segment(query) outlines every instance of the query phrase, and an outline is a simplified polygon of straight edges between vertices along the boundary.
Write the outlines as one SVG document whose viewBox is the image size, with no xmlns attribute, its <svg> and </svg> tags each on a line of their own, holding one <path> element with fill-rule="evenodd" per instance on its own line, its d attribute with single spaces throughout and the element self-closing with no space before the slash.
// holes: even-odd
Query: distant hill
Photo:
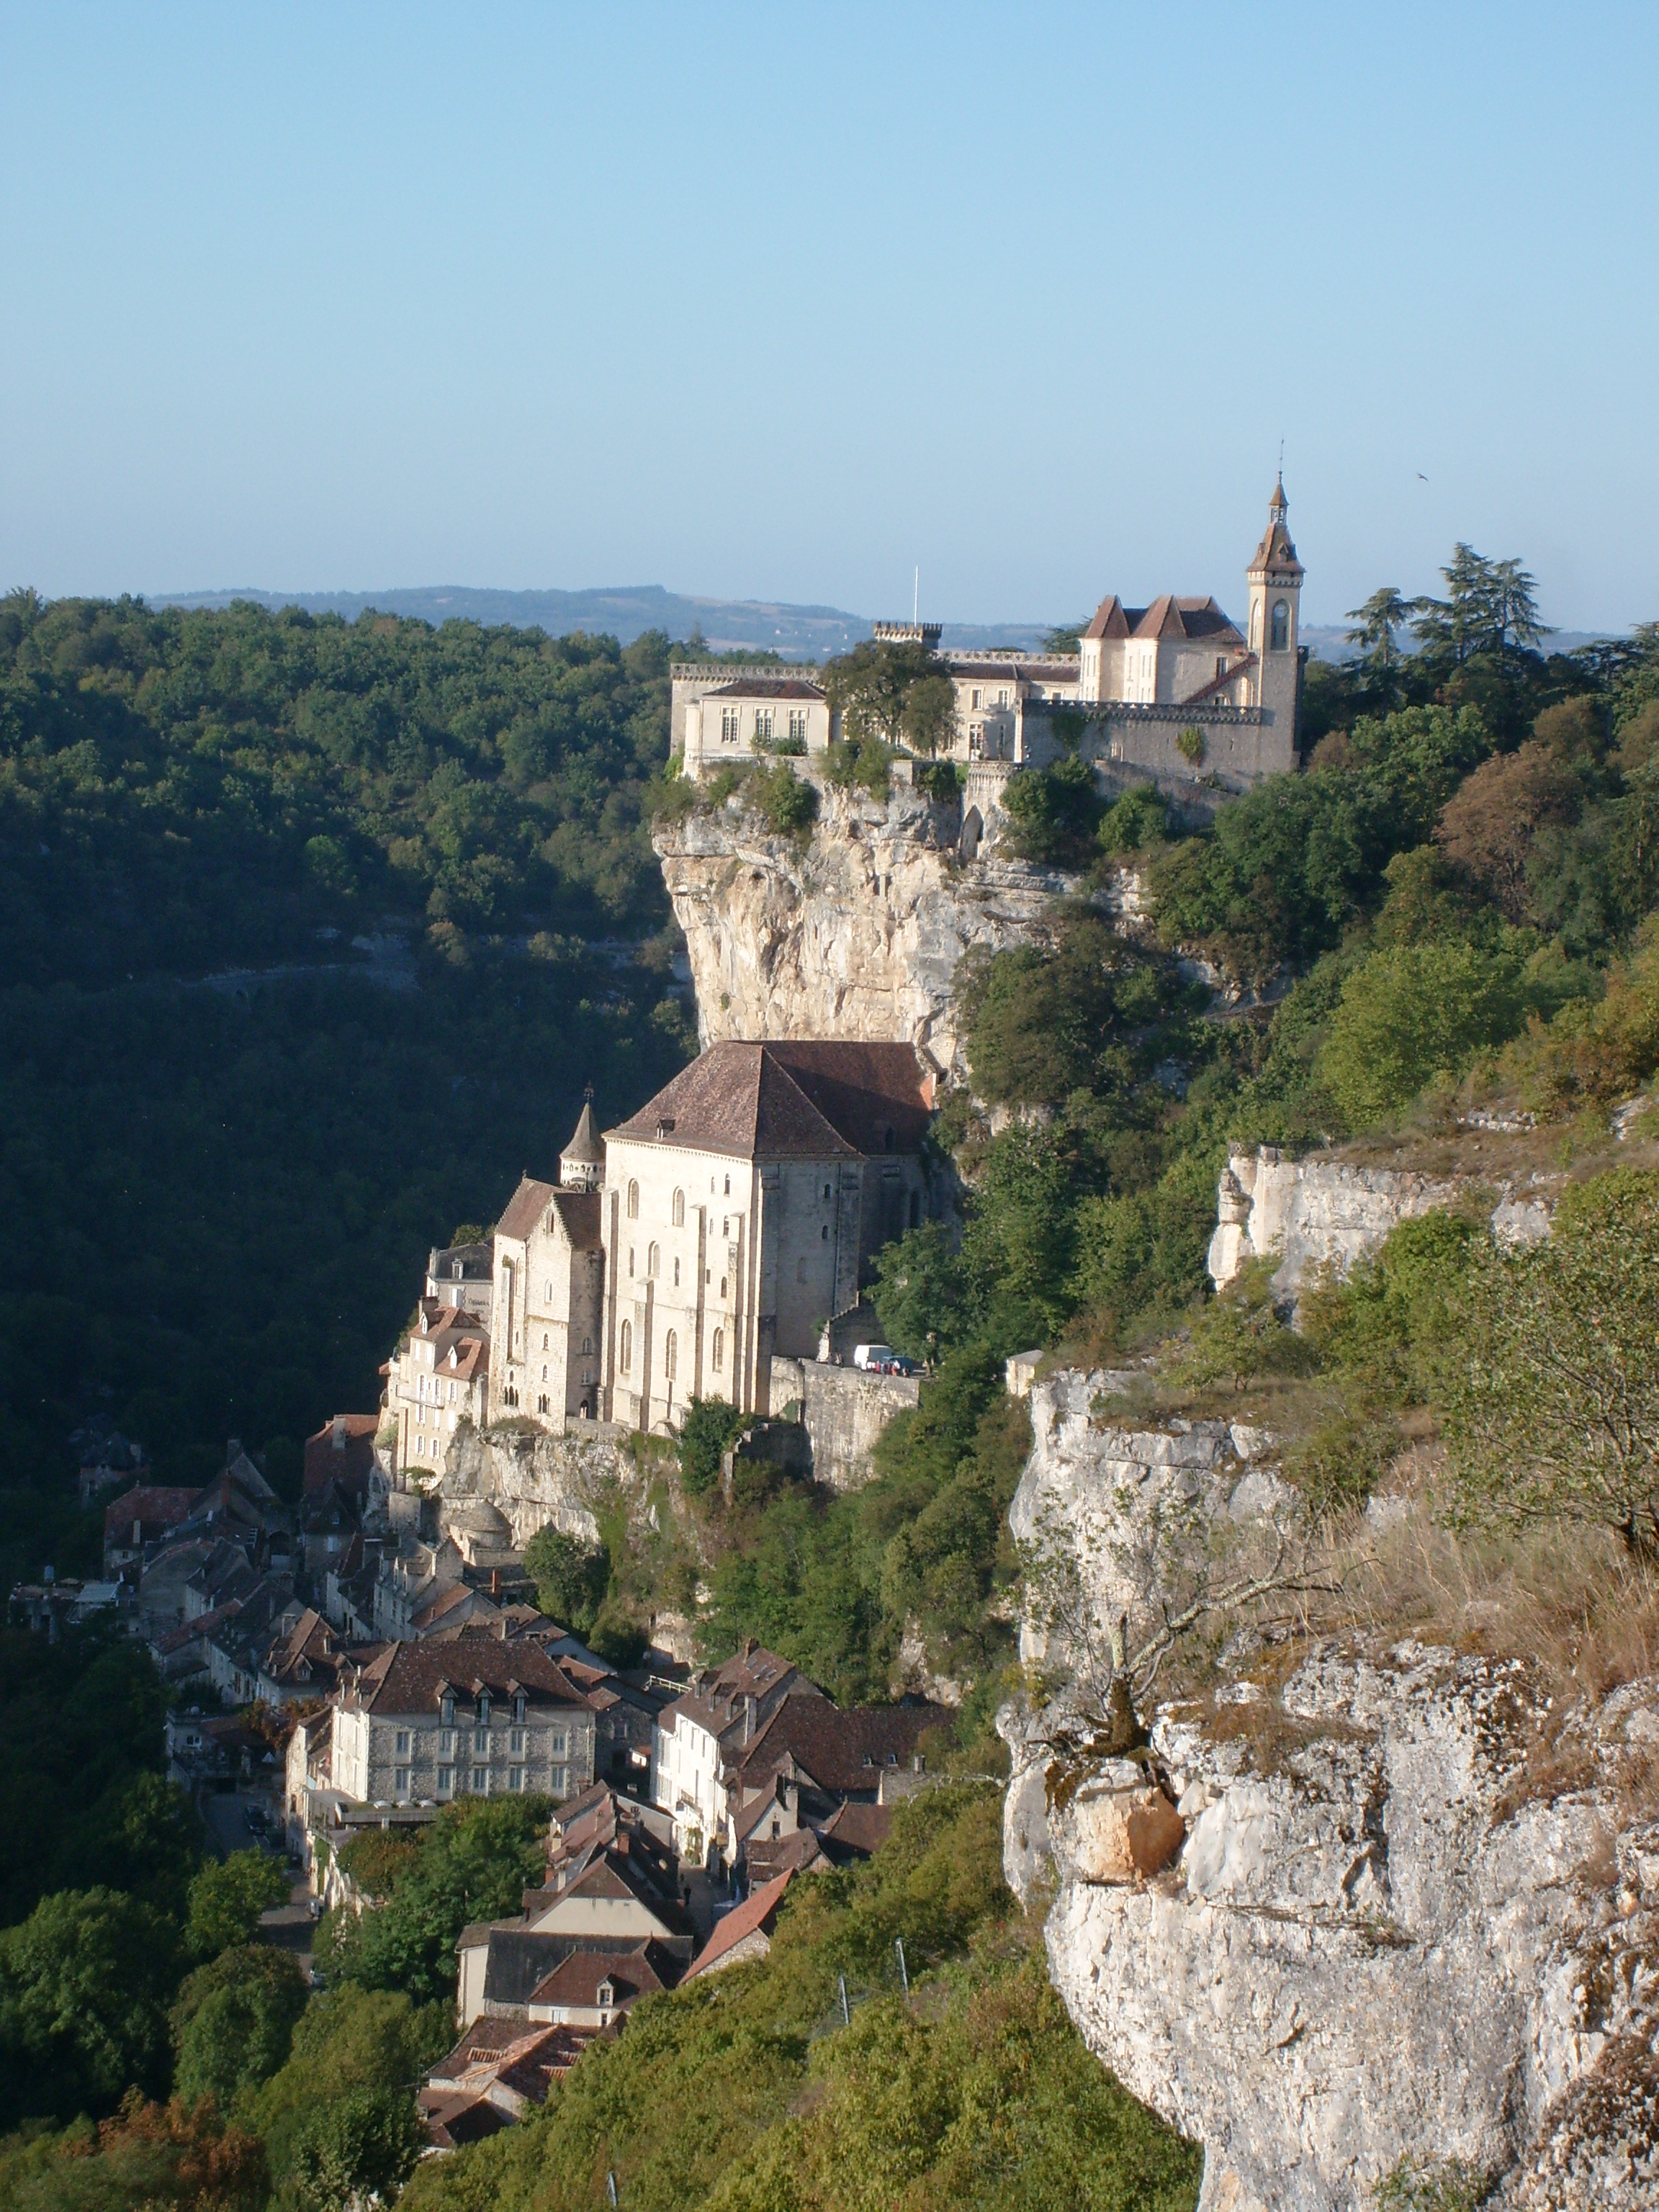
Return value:
<svg viewBox="0 0 1659 2212">
<path fill-rule="evenodd" d="M 654 586 L 566 591 L 511 591 L 442 585 L 358 592 L 275 592 L 261 589 L 151 594 L 152 605 L 221 610 L 240 599 L 274 608 L 291 605 L 354 620 L 368 609 L 424 619 L 434 624 L 459 617 L 490 624 L 541 627 L 555 636 L 578 631 L 610 634 L 625 644 L 651 629 L 683 641 L 699 628 L 711 649 L 774 651 L 787 659 L 821 659 L 842 652 L 872 633 L 872 619 L 829 606 L 724 600 L 678 594 Z M 955 647 L 1024 647 L 1039 644 L 1046 626 L 1041 623 L 985 625 L 945 624 L 944 643 Z"/>
</svg>

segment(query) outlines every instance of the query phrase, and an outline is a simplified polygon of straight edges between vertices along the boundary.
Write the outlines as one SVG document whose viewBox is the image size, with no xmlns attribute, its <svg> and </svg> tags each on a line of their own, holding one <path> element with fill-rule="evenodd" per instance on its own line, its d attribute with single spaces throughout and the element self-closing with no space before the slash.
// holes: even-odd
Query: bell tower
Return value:
<svg viewBox="0 0 1659 2212">
<path fill-rule="evenodd" d="M 1267 526 L 1247 570 L 1249 593 L 1248 643 L 1257 661 L 1252 687 L 1254 702 L 1262 709 L 1264 751 L 1276 768 L 1288 769 L 1295 764 L 1297 711 L 1300 691 L 1299 596 L 1304 574 L 1286 527 L 1287 504 L 1280 472 L 1270 502 Z"/>
</svg>

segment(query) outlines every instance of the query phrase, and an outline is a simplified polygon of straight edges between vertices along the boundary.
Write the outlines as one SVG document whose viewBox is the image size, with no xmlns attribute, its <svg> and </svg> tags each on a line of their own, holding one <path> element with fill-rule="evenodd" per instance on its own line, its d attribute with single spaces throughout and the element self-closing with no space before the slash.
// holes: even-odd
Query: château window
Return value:
<svg viewBox="0 0 1659 2212">
<path fill-rule="evenodd" d="M 520 1729 L 525 1724 L 526 1714 L 526 1695 L 521 1691 L 514 1694 L 513 1713 L 514 1722 Z M 521 1740 L 512 1747 L 520 1751 L 524 1748 Z"/>
<path fill-rule="evenodd" d="M 475 1755 L 480 1757 L 487 1756 L 489 1748 L 489 1733 L 487 1728 L 480 1727 L 474 1729 L 473 1748 Z"/>
<path fill-rule="evenodd" d="M 823 1198 L 825 1202 L 829 1202 L 831 1197 L 831 1185 L 826 1182 L 823 1188 Z"/>
<path fill-rule="evenodd" d="M 731 1188 L 730 1175 L 726 1174 L 724 1179 L 724 1194 L 729 1196 Z"/>
<path fill-rule="evenodd" d="M 720 1283 L 720 1297 L 723 1301 L 727 1297 L 727 1278 L 722 1277 Z"/>
<path fill-rule="evenodd" d="M 585 1356 L 591 1354 L 592 1348 L 591 1336 L 585 1335 L 582 1343 L 582 1351 Z"/>
<path fill-rule="evenodd" d="M 739 735 L 739 712 L 735 707 L 721 709 L 720 737 L 723 742 L 735 742 Z"/>
<path fill-rule="evenodd" d="M 637 1180 L 630 1180 L 627 1191 L 627 1214 L 629 1218 L 637 1218 L 639 1215 L 640 1197 Z"/>
<path fill-rule="evenodd" d="M 671 1329 L 667 1334 L 665 1345 L 665 1376 L 672 1382 L 677 1375 L 678 1359 L 678 1340 L 676 1332 Z"/>
<path fill-rule="evenodd" d="M 684 1225 L 685 1218 L 685 1201 L 684 1189 L 676 1189 L 673 1194 L 672 1206 L 672 1218 L 673 1225 L 679 1227 Z"/>
<path fill-rule="evenodd" d="M 629 1275 L 631 1279 L 635 1274 L 635 1249 L 631 1245 L 629 1249 L 628 1271 Z"/>
<path fill-rule="evenodd" d="M 723 1371 L 724 1347 L 724 1331 L 717 1328 L 713 1334 L 711 1351 L 711 1360 L 713 1370 L 716 1373 Z"/>
<path fill-rule="evenodd" d="M 807 732 L 807 718 L 805 709 L 790 709 L 788 719 L 788 734 L 791 741 L 805 743 Z"/>
<path fill-rule="evenodd" d="M 829 1238 L 829 1227 L 827 1224 L 821 1226 L 821 1242 L 828 1243 Z"/>
<path fill-rule="evenodd" d="M 1271 635 L 1271 649 L 1274 651 L 1285 651 L 1288 642 L 1289 611 L 1287 603 L 1282 599 L 1274 603 L 1272 614 Z"/>
<path fill-rule="evenodd" d="M 971 690 L 971 699 L 970 702 L 972 709 L 980 709 L 982 705 L 982 694 L 981 689 L 975 688 Z"/>
<path fill-rule="evenodd" d="M 550 1412 L 550 1401 L 548 1394 L 544 1392 L 538 1395 L 538 1413 L 544 1415 Z"/>
<path fill-rule="evenodd" d="M 660 1261 L 659 1246 L 653 1241 L 648 1247 L 647 1266 L 647 1272 L 648 1276 L 654 1279 L 659 1273 Z"/>
<path fill-rule="evenodd" d="M 679 1286 L 681 1277 L 681 1265 L 679 1258 L 676 1256 L 673 1261 L 673 1283 L 676 1287 Z"/>
<path fill-rule="evenodd" d="M 623 1372 L 626 1374 L 631 1371 L 633 1341 L 633 1332 L 631 1321 L 623 1320 L 621 1334 L 620 1366 Z"/>
<path fill-rule="evenodd" d="M 471 1771 L 471 1788 L 474 1794 L 486 1794 L 487 1785 L 487 1769 L 482 1765 L 475 1765 Z"/>
<path fill-rule="evenodd" d="M 754 711 L 754 738 L 757 743 L 767 743 L 770 741 L 773 732 L 773 711 L 769 708 L 757 708 Z"/>
</svg>

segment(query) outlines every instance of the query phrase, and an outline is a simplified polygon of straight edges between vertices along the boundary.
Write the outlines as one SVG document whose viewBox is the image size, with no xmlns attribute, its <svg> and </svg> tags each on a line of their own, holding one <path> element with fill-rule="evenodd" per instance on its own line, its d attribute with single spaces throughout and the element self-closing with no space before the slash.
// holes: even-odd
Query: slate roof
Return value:
<svg viewBox="0 0 1659 2212">
<path fill-rule="evenodd" d="M 823 702 L 827 695 L 821 687 L 797 678 L 777 678 L 762 676 L 740 678 L 713 690 L 705 696 L 754 699 Z"/>
<path fill-rule="evenodd" d="M 1146 608 L 1126 607 L 1115 593 L 1103 600 L 1083 635 L 1091 639 L 1120 640 L 1128 638 L 1198 641 L 1243 647 L 1244 637 L 1212 598 L 1162 596 Z"/>
<path fill-rule="evenodd" d="M 831 1856 L 840 1861 L 850 1856 L 866 1857 L 873 1854 L 886 1840 L 892 1826 L 893 1813 L 890 1806 L 848 1802 L 840 1805 L 828 1820 L 820 1823 L 817 1833 Z"/>
<path fill-rule="evenodd" d="M 931 1117 L 931 1084 L 909 1045 L 776 1040 L 765 1042 L 726 1041 L 710 1047 L 609 1138 L 672 1142 L 675 1146 L 750 1159 L 787 1158 L 836 1158 L 888 1152 L 915 1153 Z"/>
<path fill-rule="evenodd" d="M 680 1976 L 680 1962 L 647 1938 L 624 1948 L 572 1950 L 532 1990 L 528 2002 L 538 2005 L 593 2007 L 599 2004 L 599 1986 L 608 1980 L 613 1987 L 612 2004 L 623 2008 L 641 1996 L 673 1986 Z"/>
<path fill-rule="evenodd" d="M 604 1148 L 592 1113 L 591 1099 L 586 1099 L 574 1133 L 562 1150 L 561 1159 L 586 1165 L 604 1165 Z"/>
<path fill-rule="evenodd" d="M 483 1996 L 485 2003 L 524 2009 L 538 1990 L 574 1954 L 591 1954 L 599 1965 L 593 1980 L 603 1978 L 606 1966 L 626 1967 L 630 1973 L 648 1970 L 654 1978 L 649 1987 L 671 1987 L 678 1975 L 678 1963 L 668 1950 L 649 1940 L 641 1945 L 637 1939 L 575 1936 L 562 1932 L 531 1930 L 518 1925 L 495 1924 L 483 1930 L 464 1930 L 459 1945 L 467 1948 L 467 1936 L 482 1936 L 488 1947 Z M 580 1987 L 586 1969 L 573 1969 L 570 1986 Z M 552 2002 L 582 2002 L 594 2000 L 573 1997 Z"/>
<path fill-rule="evenodd" d="M 554 1195 L 554 1185 L 532 1178 L 526 1173 L 495 1225 L 495 1235 L 520 1241 L 528 1237 Z"/>
</svg>

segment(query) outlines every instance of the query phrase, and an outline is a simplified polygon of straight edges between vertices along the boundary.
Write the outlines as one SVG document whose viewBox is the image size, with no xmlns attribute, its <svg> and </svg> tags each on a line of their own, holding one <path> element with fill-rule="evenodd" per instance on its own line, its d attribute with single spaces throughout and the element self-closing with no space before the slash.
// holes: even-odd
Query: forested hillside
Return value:
<svg viewBox="0 0 1659 2212">
<path fill-rule="evenodd" d="M 667 986 L 666 908 L 642 818 L 647 782 L 666 754 L 667 640 L 613 641 L 370 617 L 354 623 L 240 605 L 222 613 L 155 611 L 136 601 L 41 603 L 26 592 L 0 602 L 0 1184 L 11 1227 L 16 1289 L 0 1361 L 0 1572 L 94 1559 L 95 1529 L 76 1535 L 66 1510 L 69 1430 L 100 1412 L 148 1446 L 162 1479 L 201 1480 L 231 1432 L 265 1451 L 278 1483 L 297 1481 L 299 1440 L 332 1409 L 374 1405 L 379 1364 L 410 1305 L 427 1245 L 461 1222 L 491 1219 L 523 1167 L 546 1168 L 592 1081 L 600 1113 L 627 1112 L 693 1048 L 688 1014 Z"/>
</svg>

